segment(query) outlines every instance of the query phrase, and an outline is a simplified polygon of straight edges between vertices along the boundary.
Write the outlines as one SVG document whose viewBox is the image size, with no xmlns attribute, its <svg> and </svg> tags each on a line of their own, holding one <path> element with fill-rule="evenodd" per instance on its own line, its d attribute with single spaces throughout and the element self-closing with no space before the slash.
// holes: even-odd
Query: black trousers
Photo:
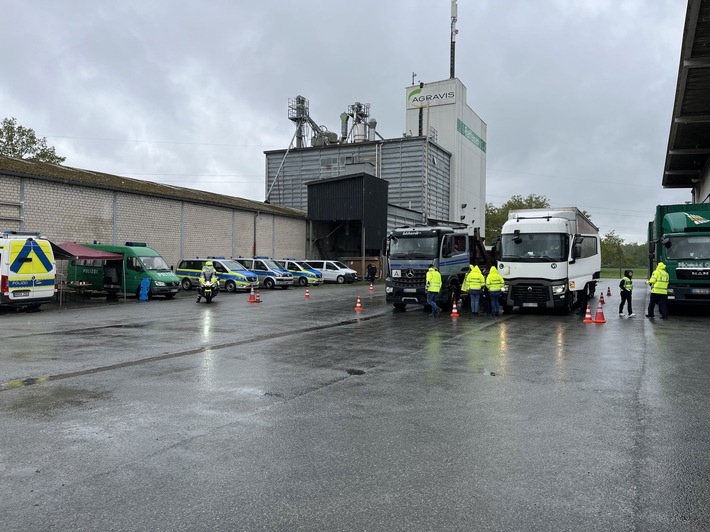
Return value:
<svg viewBox="0 0 710 532">
<path fill-rule="evenodd" d="M 632 306 L 632 293 L 627 291 L 621 291 L 621 302 L 619 306 L 619 314 L 623 314 L 624 303 L 628 303 L 627 309 L 629 315 L 633 313 Z"/>
<path fill-rule="evenodd" d="M 650 297 L 650 301 L 647 314 L 649 316 L 654 316 L 654 311 L 656 304 L 658 305 L 660 314 L 662 319 L 667 319 L 668 315 L 667 306 L 667 294 L 663 294 L 651 293 Z"/>
</svg>

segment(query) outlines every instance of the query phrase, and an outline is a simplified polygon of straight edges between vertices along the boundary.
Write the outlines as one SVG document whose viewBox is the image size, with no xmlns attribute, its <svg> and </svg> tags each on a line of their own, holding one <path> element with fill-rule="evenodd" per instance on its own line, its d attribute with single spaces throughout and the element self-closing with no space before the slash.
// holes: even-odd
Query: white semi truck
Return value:
<svg viewBox="0 0 710 532">
<path fill-rule="evenodd" d="M 598 228 L 576 207 L 563 208 L 510 210 L 508 219 L 504 224 L 496 247 L 499 271 L 505 282 L 501 298 L 501 304 L 507 313 L 514 307 L 524 307 L 555 309 L 568 313 L 579 303 L 586 305 L 586 301 L 594 295 L 601 270 L 601 245 Z"/>
</svg>

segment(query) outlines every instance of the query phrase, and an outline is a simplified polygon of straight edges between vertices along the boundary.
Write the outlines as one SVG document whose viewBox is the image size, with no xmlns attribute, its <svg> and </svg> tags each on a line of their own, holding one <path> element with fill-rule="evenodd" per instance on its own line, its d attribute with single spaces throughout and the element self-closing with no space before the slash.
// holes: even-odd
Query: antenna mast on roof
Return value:
<svg viewBox="0 0 710 532">
<path fill-rule="evenodd" d="M 450 59 L 450 77 L 451 79 L 455 78 L 455 52 L 456 36 L 458 32 L 456 28 L 457 16 L 457 0 L 451 0 L 451 36 Z"/>
</svg>

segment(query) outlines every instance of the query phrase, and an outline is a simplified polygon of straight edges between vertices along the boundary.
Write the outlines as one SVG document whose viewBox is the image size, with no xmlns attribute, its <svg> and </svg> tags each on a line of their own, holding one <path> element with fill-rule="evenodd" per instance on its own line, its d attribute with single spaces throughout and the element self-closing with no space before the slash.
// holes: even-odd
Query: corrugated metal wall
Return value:
<svg viewBox="0 0 710 532">
<path fill-rule="evenodd" d="M 290 150 L 284 161 L 285 150 L 266 152 L 266 193 L 271 189 L 269 203 L 305 210 L 308 208 L 308 195 L 305 183 L 309 181 L 346 175 L 346 163 L 371 162 L 375 167 L 375 174 L 389 182 L 389 203 L 423 212 L 425 207 L 429 218 L 449 220 L 450 153 L 423 137 L 409 137 L 382 141 Z M 274 186 L 274 180 L 283 161 L 283 167 Z"/>
</svg>

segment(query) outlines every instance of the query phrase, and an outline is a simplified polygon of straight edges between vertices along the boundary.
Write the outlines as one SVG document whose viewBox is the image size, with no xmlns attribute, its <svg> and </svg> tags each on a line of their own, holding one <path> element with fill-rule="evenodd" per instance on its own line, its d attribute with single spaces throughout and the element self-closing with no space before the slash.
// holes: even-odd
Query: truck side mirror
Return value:
<svg viewBox="0 0 710 532">
<path fill-rule="evenodd" d="M 671 239 L 667 237 L 663 237 L 665 238 L 662 238 L 661 242 L 667 249 L 671 247 L 672 245 Z"/>
</svg>

